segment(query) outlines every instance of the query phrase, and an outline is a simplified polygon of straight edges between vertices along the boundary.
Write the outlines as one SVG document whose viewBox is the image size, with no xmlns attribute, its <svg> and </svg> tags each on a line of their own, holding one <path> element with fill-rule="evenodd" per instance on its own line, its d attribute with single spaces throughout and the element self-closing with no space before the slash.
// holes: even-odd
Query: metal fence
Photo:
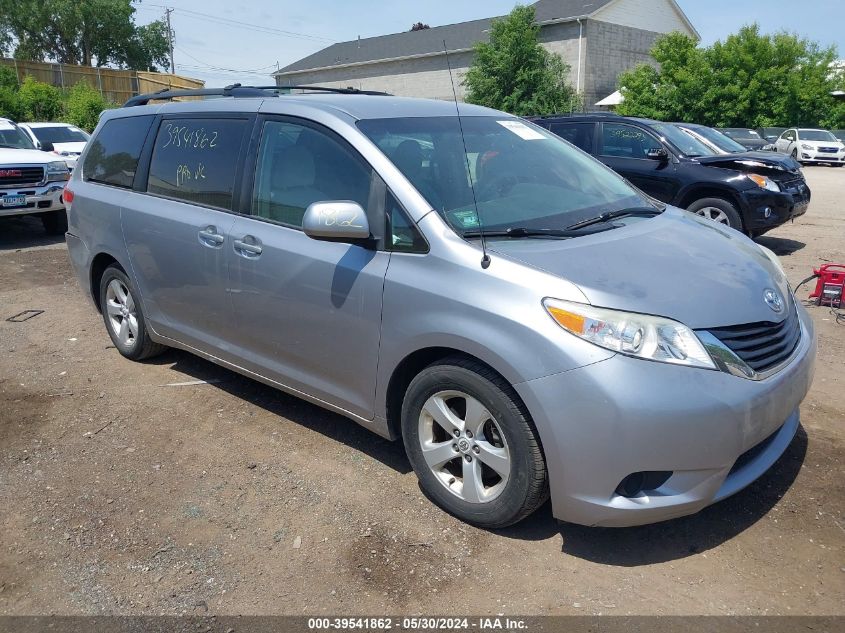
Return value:
<svg viewBox="0 0 845 633">
<path fill-rule="evenodd" d="M 0 64 L 14 69 L 20 82 L 28 75 L 39 81 L 61 88 L 69 88 L 76 84 L 84 82 L 99 90 L 106 100 L 122 104 L 131 97 L 140 94 L 159 91 L 164 88 L 183 89 L 203 88 L 203 81 L 176 75 L 163 73 L 116 69 L 0 58 Z"/>
</svg>

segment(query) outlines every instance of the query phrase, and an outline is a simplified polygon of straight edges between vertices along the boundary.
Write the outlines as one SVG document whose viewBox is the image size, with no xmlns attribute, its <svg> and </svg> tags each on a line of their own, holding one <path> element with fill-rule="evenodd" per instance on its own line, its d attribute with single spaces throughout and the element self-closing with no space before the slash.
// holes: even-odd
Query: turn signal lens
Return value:
<svg viewBox="0 0 845 633">
<path fill-rule="evenodd" d="M 780 191 L 779 186 L 775 182 L 768 178 L 764 176 L 756 174 L 747 174 L 747 177 L 760 187 L 772 191 Z"/>
</svg>

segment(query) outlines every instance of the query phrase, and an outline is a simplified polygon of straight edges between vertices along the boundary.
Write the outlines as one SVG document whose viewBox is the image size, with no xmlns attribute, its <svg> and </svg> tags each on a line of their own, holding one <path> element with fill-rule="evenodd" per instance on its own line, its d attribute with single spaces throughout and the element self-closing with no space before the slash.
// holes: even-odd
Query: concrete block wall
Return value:
<svg viewBox="0 0 845 633">
<path fill-rule="evenodd" d="M 582 80 L 585 102 L 588 110 L 593 109 L 593 104 L 607 96 L 617 89 L 618 78 L 621 73 L 642 63 L 656 64 L 649 52 L 660 33 L 614 24 L 589 20 L 585 25 L 587 57 L 586 62 L 587 71 Z"/>
</svg>

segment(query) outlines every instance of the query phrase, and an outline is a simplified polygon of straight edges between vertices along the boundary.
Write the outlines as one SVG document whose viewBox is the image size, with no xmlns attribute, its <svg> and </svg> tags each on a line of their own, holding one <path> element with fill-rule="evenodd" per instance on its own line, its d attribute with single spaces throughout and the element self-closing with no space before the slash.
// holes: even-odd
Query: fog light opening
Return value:
<svg viewBox="0 0 845 633">
<path fill-rule="evenodd" d="M 628 498 L 633 498 L 639 495 L 643 492 L 650 492 L 656 490 L 666 483 L 673 473 L 670 471 L 640 471 L 628 475 L 621 481 L 615 490 L 616 494 Z"/>
</svg>

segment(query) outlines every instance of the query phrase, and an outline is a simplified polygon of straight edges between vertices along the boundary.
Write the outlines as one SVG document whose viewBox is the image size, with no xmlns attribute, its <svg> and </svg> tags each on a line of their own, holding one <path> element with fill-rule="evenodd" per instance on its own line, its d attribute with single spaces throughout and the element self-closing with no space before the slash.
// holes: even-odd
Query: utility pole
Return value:
<svg viewBox="0 0 845 633">
<path fill-rule="evenodd" d="M 171 74 L 175 74 L 174 52 L 173 39 L 173 32 L 171 26 L 171 13 L 173 12 L 173 8 L 165 8 L 168 36 L 169 48 L 170 66 L 170 70 Z"/>
</svg>

